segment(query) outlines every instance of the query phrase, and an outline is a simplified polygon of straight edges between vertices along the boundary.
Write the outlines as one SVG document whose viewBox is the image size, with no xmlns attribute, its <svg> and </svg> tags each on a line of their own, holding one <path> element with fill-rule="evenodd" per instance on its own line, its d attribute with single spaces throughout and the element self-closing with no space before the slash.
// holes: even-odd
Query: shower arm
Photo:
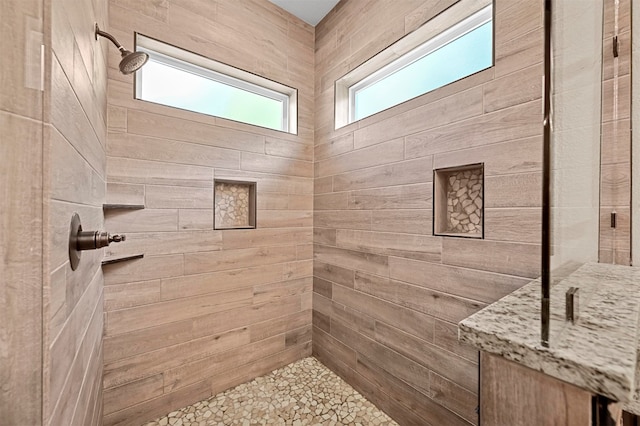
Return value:
<svg viewBox="0 0 640 426">
<path fill-rule="evenodd" d="M 129 51 L 118 42 L 115 37 L 108 33 L 101 30 L 96 22 L 94 25 L 94 36 L 97 42 L 99 36 L 106 38 L 112 42 L 118 49 L 121 55 L 121 60 L 119 64 L 120 72 L 125 75 L 128 75 L 135 72 L 145 65 L 149 58 L 148 54 L 144 52 Z"/>
<path fill-rule="evenodd" d="M 115 37 L 108 33 L 101 30 L 100 29 L 97 23 L 95 25 L 95 39 L 98 40 L 98 36 L 101 36 L 108 39 L 109 40 L 122 52 L 126 51 L 126 50 L 115 38 Z"/>
</svg>

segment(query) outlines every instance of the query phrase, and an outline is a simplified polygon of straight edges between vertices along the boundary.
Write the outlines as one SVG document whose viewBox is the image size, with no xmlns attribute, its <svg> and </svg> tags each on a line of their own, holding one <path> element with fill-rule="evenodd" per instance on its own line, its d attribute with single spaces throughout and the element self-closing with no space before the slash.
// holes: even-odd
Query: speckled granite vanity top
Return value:
<svg viewBox="0 0 640 426">
<path fill-rule="evenodd" d="M 551 288 L 551 317 L 550 348 L 543 347 L 540 342 L 540 308 L 541 288 L 539 280 L 533 281 L 459 323 L 459 339 L 487 352 L 502 356 L 532 369 L 620 402 L 632 402 L 636 392 L 636 367 L 638 363 L 638 343 L 640 312 L 640 268 L 593 263 L 588 263 Z M 579 288 L 579 320 L 574 324 L 565 320 L 565 293 L 571 286 Z"/>
</svg>

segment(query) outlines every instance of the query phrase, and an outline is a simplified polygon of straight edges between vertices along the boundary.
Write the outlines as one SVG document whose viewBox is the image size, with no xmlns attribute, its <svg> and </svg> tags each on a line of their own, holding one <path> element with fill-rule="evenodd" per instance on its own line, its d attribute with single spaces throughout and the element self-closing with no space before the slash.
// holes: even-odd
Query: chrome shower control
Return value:
<svg viewBox="0 0 640 426">
<path fill-rule="evenodd" d="M 110 243 L 118 243 L 126 240 L 126 236 L 122 234 L 110 234 L 104 231 L 83 231 L 82 228 L 79 215 L 75 212 L 72 217 L 69 238 L 69 257 L 72 270 L 76 270 L 80 261 L 81 251 L 88 250 L 93 250 L 109 246 Z"/>
</svg>

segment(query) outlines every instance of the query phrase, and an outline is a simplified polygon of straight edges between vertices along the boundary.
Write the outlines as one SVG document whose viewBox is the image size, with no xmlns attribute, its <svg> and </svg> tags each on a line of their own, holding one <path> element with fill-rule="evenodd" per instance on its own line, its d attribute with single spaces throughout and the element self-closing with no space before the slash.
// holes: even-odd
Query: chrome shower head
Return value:
<svg viewBox="0 0 640 426">
<path fill-rule="evenodd" d="M 133 73 L 139 69 L 148 61 L 149 57 L 145 52 L 132 52 L 126 49 L 110 34 L 100 30 L 98 24 L 95 22 L 95 39 L 97 40 L 99 35 L 100 36 L 107 38 L 120 50 L 122 59 L 119 65 L 120 72 L 126 75 Z"/>
</svg>

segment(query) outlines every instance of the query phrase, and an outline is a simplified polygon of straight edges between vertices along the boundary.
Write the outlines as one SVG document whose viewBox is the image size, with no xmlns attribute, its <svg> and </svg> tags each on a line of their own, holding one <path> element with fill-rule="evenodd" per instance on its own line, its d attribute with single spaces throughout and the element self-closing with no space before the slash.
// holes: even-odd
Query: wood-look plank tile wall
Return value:
<svg viewBox="0 0 640 426">
<path fill-rule="evenodd" d="M 134 31 L 298 89 L 298 135 L 293 135 L 133 99 L 133 79 L 117 73 L 118 53 L 111 51 L 109 59 L 107 171 L 107 197 L 110 203 L 146 204 L 145 210 L 107 212 L 106 225 L 111 232 L 127 232 L 127 242 L 109 247 L 108 255 L 144 252 L 144 259 L 105 266 L 104 425 L 140 424 L 265 373 L 311 353 L 311 300 L 312 292 L 314 29 L 266 0 L 221 1 L 209 0 L 145 0 L 136 2 L 110 0 L 110 30 L 123 44 L 132 45 Z M 257 230 L 213 230 L 213 179 L 257 181 Z"/>
<path fill-rule="evenodd" d="M 0 341 L 0 415 L 2 424 L 27 424 L 37 426 L 42 425 L 42 367 L 43 306 L 42 293 L 43 271 L 43 131 L 43 97 L 40 88 L 40 48 L 45 25 L 44 4 L 39 0 L 0 2 L 0 49 L 3 53 L 1 74 L 0 101 Z M 32 70 L 29 66 L 36 57 L 36 65 Z"/>
<path fill-rule="evenodd" d="M 489 69 L 334 131 L 334 81 L 457 1 L 453 0 L 343 1 L 316 28 L 316 102 L 314 202 L 313 353 L 402 424 L 437 425 L 475 425 L 478 383 L 477 352 L 457 342 L 457 322 L 539 275 L 542 136 L 541 78 L 543 54 L 542 1 L 495 1 L 495 65 Z M 432 169 L 480 162 L 485 164 L 485 240 L 432 237 Z"/>
<path fill-rule="evenodd" d="M 631 79 L 631 0 L 604 0 L 602 116 L 600 210 L 600 242 L 599 261 L 605 263 L 629 265 L 631 261 Z M 618 36 L 618 58 L 613 57 L 613 37 Z M 617 225 L 615 229 L 611 227 L 611 214 L 614 210 L 617 214 Z"/>
<path fill-rule="evenodd" d="M 100 425 L 102 420 L 103 330 L 104 281 L 101 268 L 102 250 L 83 252 L 78 270 L 72 271 L 68 258 L 68 238 L 71 215 L 79 212 L 84 230 L 104 229 L 102 206 L 106 199 L 107 57 L 109 46 L 106 40 L 95 41 L 91 26 L 94 21 L 104 28 L 107 24 L 107 3 L 103 1 L 81 0 L 48 1 L 49 23 L 46 27 L 45 117 L 46 121 L 44 136 L 47 149 L 45 154 L 46 212 L 48 222 L 45 226 L 45 273 L 50 274 L 44 281 L 45 350 L 44 363 L 44 425 Z"/>
</svg>

